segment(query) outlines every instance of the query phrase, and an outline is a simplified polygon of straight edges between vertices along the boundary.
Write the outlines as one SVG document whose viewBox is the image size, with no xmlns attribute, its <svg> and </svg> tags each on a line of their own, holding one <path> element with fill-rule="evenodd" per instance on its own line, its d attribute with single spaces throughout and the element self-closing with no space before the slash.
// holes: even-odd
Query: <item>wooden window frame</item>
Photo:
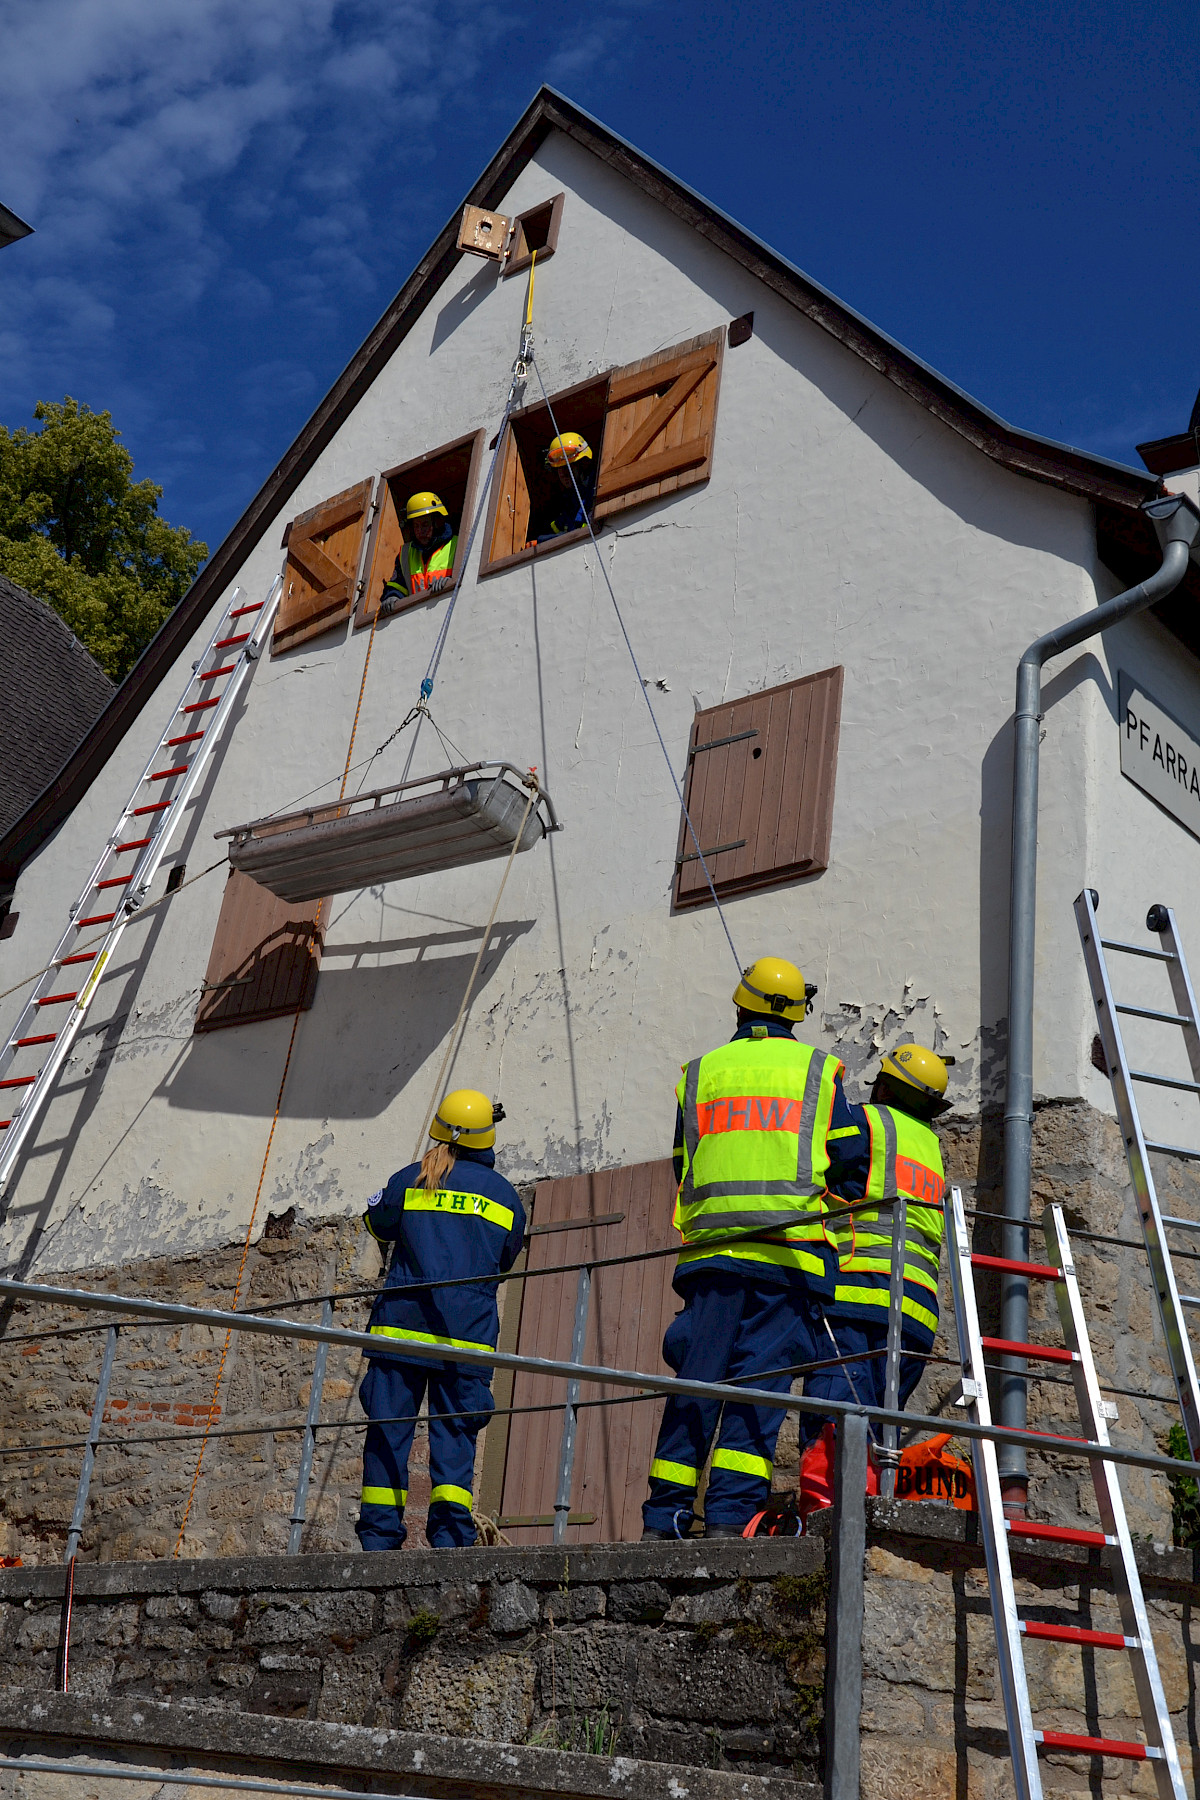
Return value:
<svg viewBox="0 0 1200 1800">
<path fill-rule="evenodd" d="M 354 618 L 355 631 L 372 624 L 385 583 L 391 574 L 398 547 L 408 536 L 400 517 L 396 488 L 421 487 L 415 477 L 430 466 L 466 450 L 470 454 L 458 530 L 458 547 L 452 577 L 460 573 L 480 483 L 486 434 L 482 427 L 381 472 L 364 565 L 365 573 Z M 445 590 L 434 593 L 417 593 L 394 606 L 388 617 L 397 616 L 415 607 L 438 602 Z M 439 491 L 435 480 L 426 484 Z"/>
<path fill-rule="evenodd" d="M 724 899 L 822 874 L 829 864 L 836 782 L 844 669 L 839 665 L 697 712 L 690 731 L 685 792 L 686 815 L 681 816 L 672 894 L 672 913 L 712 903 L 713 895 L 702 874 L 687 818 L 691 815 L 718 899 Z M 794 710 L 799 689 L 811 689 L 804 714 Z M 710 762 L 709 755 L 724 748 L 729 752 L 719 765 Z M 760 770 L 752 769 L 751 758 L 770 757 Z M 718 770 L 719 789 L 710 789 L 713 768 Z M 684 888 L 685 868 L 694 879 Z M 750 740 L 761 735 L 765 741 L 752 747 Z M 766 860 L 773 852 L 781 857 L 777 863 Z M 740 743 L 746 747 L 741 755 L 733 748 Z"/>
<path fill-rule="evenodd" d="M 285 555 L 283 568 L 284 594 L 272 633 L 271 657 L 286 653 L 345 624 L 353 614 L 362 580 L 376 494 L 377 480 L 372 475 L 295 516 L 286 526 L 283 539 Z M 337 514 L 339 508 L 347 512 L 346 524 L 363 520 L 353 570 L 334 562 L 315 537 L 319 530 L 338 529 L 323 523 L 323 515 Z M 313 570 L 326 563 L 337 576 L 301 603 L 302 615 L 297 619 L 289 615 L 289 563 L 298 566 L 300 574 L 312 582 L 314 573 L 299 560 L 298 548 L 307 542 L 311 547 Z"/>
<path fill-rule="evenodd" d="M 194 1035 L 287 1016 L 311 1008 L 314 1003 L 328 909 L 326 902 L 283 902 L 238 870 L 229 870 L 193 1029 Z M 239 926 L 238 915 L 248 904 L 256 908 L 263 922 L 257 943 L 249 942 L 261 928 L 257 923 L 249 932 Z M 242 989 L 249 1006 L 222 1010 L 225 996 L 236 996 Z M 273 968 L 267 972 L 272 957 L 276 958 Z"/>
<path fill-rule="evenodd" d="M 511 229 L 510 247 L 502 272 L 504 278 L 528 269 L 533 260 L 533 252 L 526 243 L 525 229 L 527 221 L 548 210 L 550 214 L 545 243 L 536 247 L 538 263 L 543 263 L 555 254 L 565 199 L 565 193 L 561 192 L 547 200 L 527 208 L 514 218 Z"/>
<path fill-rule="evenodd" d="M 575 420 L 577 403 L 583 399 L 591 411 L 593 398 L 598 401 L 599 432 L 593 425 L 585 432 L 597 466 L 602 455 L 603 423 L 611 372 L 606 371 L 554 394 L 546 401 L 535 402 L 513 413 L 506 428 L 495 469 L 484 530 L 484 547 L 479 570 L 481 580 L 588 539 L 590 534 L 586 525 L 546 543 L 493 557 L 492 552 L 500 507 L 515 477 L 511 472 L 519 459 L 527 485 L 521 439 L 527 429 L 531 438 L 533 421 L 540 420 L 536 430 L 548 440 L 553 431 L 549 415 L 552 407 L 561 430 L 580 429 Z"/>
<path fill-rule="evenodd" d="M 539 479 L 529 460 L 533 439 L 544 443 L 552 434 L 551 413 L 561 431 L 582 430 L 594 453 L 595 491 L 591 512 L 593 531 L 609 518 L 710 479 L 727 327 L 721 326 L 633 363 L 609 369 L 511 415 L 493 478 L 479 573 L 481 580 L 589 538 L 586 526 L 539 545 L 497 552 L 497 539 L 508 535 L 507 524 L 501 530 L 500 509 L 507 502 L 513 507 L 513 535 L 527 535 L 531 506 L 525 505 Z M 516 532 L 524 509 L 524 532 Z"/>
</svg>

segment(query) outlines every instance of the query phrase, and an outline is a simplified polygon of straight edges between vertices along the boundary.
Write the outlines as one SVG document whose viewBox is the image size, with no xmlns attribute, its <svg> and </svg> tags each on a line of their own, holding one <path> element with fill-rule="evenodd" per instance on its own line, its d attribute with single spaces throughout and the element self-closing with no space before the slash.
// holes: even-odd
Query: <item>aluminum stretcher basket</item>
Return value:
<svg viewBox="0 0 1200 1800">
<path fill-rule="evenodd" d="M 286 902 L 301 902 L 479 862 L 509 854 L 520 831 L 519 851 L 528 850 L 559 825 L 549 795 L 541 790 L 520 829 L 529 795 L 528 778 L 507 761 L 467 765 L 323 805 L 262 819 L 214 834 L 230 838 L 229 863 Z"/>
</svg>

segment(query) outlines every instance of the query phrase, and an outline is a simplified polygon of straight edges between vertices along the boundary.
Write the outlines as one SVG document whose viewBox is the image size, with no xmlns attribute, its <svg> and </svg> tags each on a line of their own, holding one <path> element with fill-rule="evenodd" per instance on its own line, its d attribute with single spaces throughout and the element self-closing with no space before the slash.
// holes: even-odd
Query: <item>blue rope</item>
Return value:
<svg viewBox="0 0 1200 1800">
<path fill-rule="evenodd" d="M 572 463 L 568 460 L 566 464 L 579 507 L 585 520 L 601 572 L 661 750 L 697 856 L 699 860 L 740 978 L 744 966 L 737 951 L 707 863 L 651 701 L 646 680 L 642 677 L 636 654 L 600 549 L 588 510 L 584 503 Z M 533 365 L 550 418 L 554 436 L 560 435 L 558 424 L 537 363 L 530 352 L 529 359 Z"/>
</svg>

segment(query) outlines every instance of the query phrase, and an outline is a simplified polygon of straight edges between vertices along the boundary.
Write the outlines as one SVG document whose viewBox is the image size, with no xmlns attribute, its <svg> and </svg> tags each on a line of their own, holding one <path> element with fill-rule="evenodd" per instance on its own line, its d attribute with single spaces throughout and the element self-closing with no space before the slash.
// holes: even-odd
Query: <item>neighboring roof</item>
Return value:
<svg viewBox="0 0 1200 1800">
<path fill-rule="evenodd" d="M 549 135 L 556 130 L 576 142 L 723 251 L 984 454 L 1011 470 L 1087 499 L 1128 528 L 1122 554 L 1156 568 L 1160 559 L 1153 533 L 1135 510 L 1159 485 L 1142 472 L 1012 427 L 922 362 L 701 196 L 554 90 L 544 86 L 467 196 L 466 203 L 494 209 Z M 11 877 L 71 810 L 254 546 L 399 346 L 463 254 L 456 247 L 459 207 L 185 596 L 143 654 L 73 758 L 0 844 L 0 880 Z"/>
<path fill-rule="evenodd" d="M 115 686 L 52 608 L 0 574 L 0 642 L 4 648 L 3 702 L 0 706 L 0 832 L 7 832 L 44 790 L 78 746 L 115 692 Z"/>
<path fill-rule="evenodd" d="M 22 220 L 8 208 L 0 204 L 0 247 L 3 247 L 33 233 L 34 228 Z"/>
</svg>

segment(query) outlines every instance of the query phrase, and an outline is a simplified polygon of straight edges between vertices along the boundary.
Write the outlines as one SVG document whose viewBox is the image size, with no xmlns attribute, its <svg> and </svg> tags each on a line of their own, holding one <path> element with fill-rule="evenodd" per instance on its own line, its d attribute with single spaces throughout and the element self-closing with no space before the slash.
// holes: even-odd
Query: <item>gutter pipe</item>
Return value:
<svg viewBox="0 0 1200 1800">
<path fill-rule="evenodd" d="M 1004 1120 L 1004 1216 L 1001 1255 L 1010 1260 L 1028 1261 L 1033 1110 L 1033 1040 L 1038 794 L 1042 667 L 1050 659 L 1153 605 L 1174 590 L 1182 580 L 1200 533 L 1200 512 L 1186 496 L 1168 495 L 1149 499 L 1139 509 L 1152 521 L 1164 553 L 1160 569 L 1145 581 L 1034 641 L 1019 661 L 1016 680 L 1009 955 L 1007 1079 Z M 1028 1343 L 1028 1278 L 1001 1276 L 999 1336 L 1011 1342 Z M 1009 1429 L 1024 1430 L 1028 1411 L 1024 1360 L 1005 1356 L 1003 1366 L 1016 1372 L 999 1380 L 997 1421 Z M 1000 1452 L 1000 1480 L 1007 1508 L 1024 1509 L 1028 1482 L 1025 1446 L 1007 1443 Z"/>
</svg>

